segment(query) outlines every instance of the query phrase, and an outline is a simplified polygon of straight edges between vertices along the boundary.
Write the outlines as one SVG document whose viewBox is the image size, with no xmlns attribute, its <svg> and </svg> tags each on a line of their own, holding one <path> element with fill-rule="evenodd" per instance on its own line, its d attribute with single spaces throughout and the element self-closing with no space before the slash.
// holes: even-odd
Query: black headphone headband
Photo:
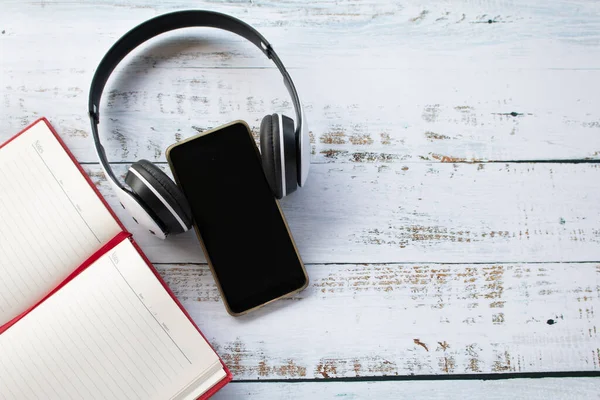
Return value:
<svg viewBox="0 0 600 400">
<path fill-rule="evenodd" d="M 98 133 L 99 113 L 99 106 L 103 90 L 112 72 L 124 57 L 139 45 L 156 36 L 169 31 L 189 27 L 213 27 L 234 33 L 248 40 L 260 49 L 276 65 L 283 77 L 284 83 L 291 97 L 295 112 L 296 127 L 295 132 L 297 137 L 302 134 L 302 108 L 297 92 L 290 76 L 279 58 L 266 39 L 256 30 L 244 22 L 228 15 L 211 11 L 195 10 L 186 10 L 160 15 L 137 26 L 128 32 L 115 43 L 104 56 L 96 70 L 92 82 L 89 95 L 89 115 L 91 120 L 92 132 L 101 163 L 114 182 L 121 186 L 111 170 L 103 148 L 100 142 Z"/>
</svg>

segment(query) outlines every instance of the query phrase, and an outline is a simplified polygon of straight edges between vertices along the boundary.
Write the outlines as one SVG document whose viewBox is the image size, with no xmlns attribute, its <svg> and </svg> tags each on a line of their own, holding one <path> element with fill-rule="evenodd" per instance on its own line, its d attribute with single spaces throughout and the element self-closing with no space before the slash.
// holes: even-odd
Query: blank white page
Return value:
<svg viewBox="0 0 600 400">
<path fill-rule="evenodd" d="M 189 389 L 210 380 L 216 382 L 225 375 L 218 357 L 164 289 L 129 241 L 124 240 L 0 336 L 0 399 L 22 399 L 49 398 L 72 399 L 159 399 L 190 398 L 183 393 L 199 392 Z"/>
<path fill-rule="evenodd" d="M 104 244 L 122 230 L 45 123 L 41 121 L 0 149 L 0 326 L 29 308 L 55 287 L 72 271 Z"/>
</svg>

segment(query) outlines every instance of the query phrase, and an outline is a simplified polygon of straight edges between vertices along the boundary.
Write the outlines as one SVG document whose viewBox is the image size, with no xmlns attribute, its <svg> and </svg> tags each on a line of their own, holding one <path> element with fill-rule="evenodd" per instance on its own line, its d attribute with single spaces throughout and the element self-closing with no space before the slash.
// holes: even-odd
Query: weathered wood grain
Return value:
<svg viewBox="0 0 600 400">
<path fill-rule="evenodd" d="M 353 164 L 313 164 L 307 185 L 282 201 L 282 206 L 303 259 L 309 263 L 346 262 L 435 262 L 600 261 L 600 167 L 596 164 L 464 164 L 385 163 L 358 162 Z M 85 165 L 86 169 L 116 212 L 153 262 L 203 262 L 204 258 L 195 235 L 191 232 L 162 241 L 140 231 L 129 215 L 122 210 L 97 165 Z M 116 174 L 124 176 L 127 165 L 115 165 Z"/>
<path fill-rule="evenodd" d="M 243 19 L 257 28 L 285 54 L 290 66 L 334 64 L 349 69 L 366 66 L 380 69 L 397 66 L 449 68 L 453 66 L 532 67 L 597 68 L 599 5 L 592 0 L 542 2 L 538 0 L 497 2 L 488 0 L 475 1 L 461 0 L 443 4 L 409 0 L 399 3 L 382 0 L 322 2 L 309 3 L 299 0 L 273 2 L 266 0 L 248 2 L 175 0 L 148 3 L 142 0 L 124 2 L 112 0 L 93 2 L 77 1 L 66 3 L 58 0 L 22 1 L 3 1 L 2 29 L 8 37 L 24 36 L 23 40 L 38 35 L 36 43 L 54 45 L 58 39 L 68 48 L 57 48 L 58 54 L 67 54 L 70 49 L 87 52 L 98 46 L 109 47 L 117 38 L 136 24 L 162 13 L 184 9 L 206 9 L 228 13 Z M 230 35 L 209 35 L 211 50 L 205 53 L 215 56 L 205 62 L 210 66 L 237 66 L 237 58 L 250 67 L 270 65 L 267 60 L 252 53 L 252 47 L 238 48 L 242 40 Z M 2 62 L 7 65 L 34 66 L 51 69 L 51 65 L 45 65 L 38 56 L 30 53 Z M 67 70 L 74 67 L 64 56 L 54 62 Z M 432 65 L 429 60 L 448 60 L 448 65 Z M 48 14 L 52 14 L 54 24 L 36 24 L 47 21 Z M 88 50 L 79 45 L 88 39 Z M 427 55 L 432 58 L 415 58 L 415 54 Z M 72 35 L 76 30 L 78 37 Z"/>
<path fill-rule="evenodd" d="M 158 265 L 159 271 L 222 357 L 237 379 L 278 379 L 358 377 L 434 374 L 461 374 L 581 370 L 600 371 L 600 327 L 597 313 L 600 306 L 600 263 L 576 263 L 546 264 L 405 264 L 311 265 L 307 267 L 311 282 L 307 289 L 290 299 L 286 299 L 244 317 L 235 318 L 227 315 L 207 265 Z"/>
<path fill-rule="evenodd" d="M 309 5 L 299 1 L 238 3 L 177 1 L 158 4 L 110 2 L 65 4 L 57 2 L 7 2 L 0 20 L 2 54 L 13 55 L 0 58 L 1 99 L 0 140 L 12 135 L 38 114 L 52 117 L 80 161 L 95 161 L 87 116 L 87 93 L 93 72 L 104 52 L 118 37 L 141 21 L 172 9 L 207 8 L 232 13 L 257 26 L 271 40 L 290 69 L 304 101 L 314 141 L 314 161 L 352 162 L 357 159 L 392 161 L 439 161 L 567 159 L 577 158 L 600 159 L 600 127 L 595 100 L 597 96 L 600 13 L 596 2 L 514 2 L 504 3 L 467 1 L 435 6 L 416 1 L 394 4 L 383 0 L 364 3 L 348 2 Z M 256 130 L 264 114 L 277 111 L 290 112 L 288 97 L 273 66 L 258 50 L 231 35 L 208 30 L 206 34 L 194 31 L 160 38 L 129 59 L 131 65 L 109 83 L 101 126 L 111 160 L 117 161 L 144 158 L 163 160 L 166 146 L 201 129 L 243 118 Z M 44 23 L 51 14 L 53 24 Z"/>
<path fill-rule="evenodd" d="M 600 66 L 600 3 L 593 1 L 457 1 L 442 3 L 408 0 L 400 3 L 383 0 L 320 2 L 255 0 L 251 2 L 190 0 L 65 2 L 45 1 L 3 1 L 0 16 L 0 143 L 38 116 L 47 115 L 81 162 L 96 163 L 87 116 L 87 92 L 94 69 L 106 50 L 126 31 L 150 17 L 175 9 L 203 8 L 230 13 L 257 27 L 273 44 L 293 76 L 305 104 L 313 142 L 313 165 L 307 187 L 281 202 L 312 279 L 307 291 L 240 319 L 226 315 L 210 273 L 203 263 L 200 247 L 191 233 L 161 242 L 138 230 L 120 208 L 96 164 L 84 166 L 148 255 L 158 268 L 239 379 L 282 379 L 392 376 L 401 375 L 600 370 L 600 342 L 597 310 L 600 294 L 600 168 L 595 164 L 479 163 L 483 161 L 600 159 L 600 118 L 597 110 Z M 103 102 L 101 127 L 110 161 L 127 162 L 142 158 L 163 161 L 165 147 L 201 130 L 242 118 L 256 131 L 263 114 L 290 111 L 289 100 L 271 63 L 249 44 L 220 31 L 192 30 L 164 37 L 139 50 L 112 79 Z M 232 383 L 219 394 L 225 398 L 388 397 L 497 398 L 598 397 L 598 379 L 545 380 L 492 382 L 416 382 L 264 384 Z M 127 165 L 117 165 L 117 174 L 123 174 Z"/>
<path fill-rule="evenodd" d="M 600 71 L 553 71 L 543 74 L 536 70 L 522 72 L 500 71 L 491 82 L 487 71 L 432 71 L 426 75 L 418 69 L 400 73 L 396 69 L 362 73 L 354 79 L 348 73 L 330 69 L 318 72 L 309 69 L 292 71 L 298 84 L 305 88 L 307 113 L 312 134 L 314 162 L 403 161 L 450 161 L 589 158 L 600 159 L 600 127 L 594 101 L 581 102 L 582 98 L 594 98 L 599 88 L 588 83 L 600 79 Z M 103 108 L 101 131 L 110 159 L 116 161 L 134 161 L 141 158 L 164 161 L 164 152 L 167 146 L 200 131 L 238 119 L 246 120 L 258 137 L 259 122 L 267 113 L 280 112 L 293 115 L 288 97 L 274 70 L 215 70 L 178 68 L 163 70 L 151 69 L 145 74 L 133 73 L 120 76 L 120 82 L 106 97 L 107 107 Z M 20 85 L 4 87 L 5 118 L 2 138 L 15 133 L 35 115 L 50 115 L 80 161 L 97 161 L 89 132 L 89 121 L 86 116 L 87 81 L 81 76 L 79 84 L 69 76 L 57 71 L 24 78 Z M 264 85 L 275 80 L 277 84 Z"/>
<path fill-rule="evenodd" d="M 346 382 L 342 383 L 332 382 L 302 383 L 245 383 L 232 382 L 213 398 L 218 399 L 330 399 L 345 400 L 368 399 L 384 399 L 391 398 L 399 400 L 404 399 L 410 400 L 420 398 L 447 400 L 479 400 L 483 398 L 491 400 L 504 400 L 508 398 L 522 400 L 541 399 L 600 399 L 600 378 L 573 378 L 567 379 L 547 378 L 545 379 L 517 379 L 502 381 L 419 381 L 397 382 Z"/>
</svg>

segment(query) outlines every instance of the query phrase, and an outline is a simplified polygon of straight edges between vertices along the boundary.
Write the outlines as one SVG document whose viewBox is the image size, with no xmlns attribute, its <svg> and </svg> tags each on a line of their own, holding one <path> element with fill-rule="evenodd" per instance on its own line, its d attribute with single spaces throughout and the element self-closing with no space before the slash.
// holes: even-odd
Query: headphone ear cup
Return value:
<svg viewBox="0 0 600 400">
<path fill-rule="evenodd" d="M 192 225 L 192 216 L 191 209 L 184 195 L 174 182 L 159 168 L 147 160 L 140 160 L 131 166 L 125 178 L 126 183 L 130 186 L 134 194 L 138 197 L 145 208 L 152 213 L 155 218 L 161 223 L 167 234 L 175 234 L 182 233 L 190 229 Z"/>
<path fill-rule="evenodd" d="M 260 133 L 260 143 L 263 167 L 264 172 L 276 198 L 280 199 L 296 190 L 297 186 L 297 149 L 293 120 L 287 116 L 276 114 L 265 116 L 261 122 Z"/>
<path fill-rule="evenodd" d="M 283 190 L 281 164 L 281 150 L 279 140 L 278 118 L 276 114 L 273 115 L 266 115 L 263 119 L 260 126 L 260 144 L 262 163 L 263 169 L 267 180 L 276 198 L 280 200 L 283 196 Z"/>
</svg>

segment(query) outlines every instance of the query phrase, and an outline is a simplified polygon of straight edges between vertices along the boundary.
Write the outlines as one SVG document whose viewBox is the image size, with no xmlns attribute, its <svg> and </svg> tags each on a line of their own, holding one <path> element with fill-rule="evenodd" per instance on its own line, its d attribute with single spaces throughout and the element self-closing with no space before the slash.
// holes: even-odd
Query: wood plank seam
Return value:
<svg viewBox="0 0 600 400">
<path fill-rule="evenodd" d="M 530 379 L 567 378 L 600 377 L 600 371 L 557 371 L 555 372 L 546 372 L 494 373 L 464 374 L 444 375 L 411 375 L 377 376 L 344 377 L 316 378 L 260 379 L 259 381 L 250 379 L 235 379 L 231 382 L 242 383 L 297 383 L 320 382 L 373 382 L 396 381 L 482 381 L 497 380 Z"/>
</svg>

